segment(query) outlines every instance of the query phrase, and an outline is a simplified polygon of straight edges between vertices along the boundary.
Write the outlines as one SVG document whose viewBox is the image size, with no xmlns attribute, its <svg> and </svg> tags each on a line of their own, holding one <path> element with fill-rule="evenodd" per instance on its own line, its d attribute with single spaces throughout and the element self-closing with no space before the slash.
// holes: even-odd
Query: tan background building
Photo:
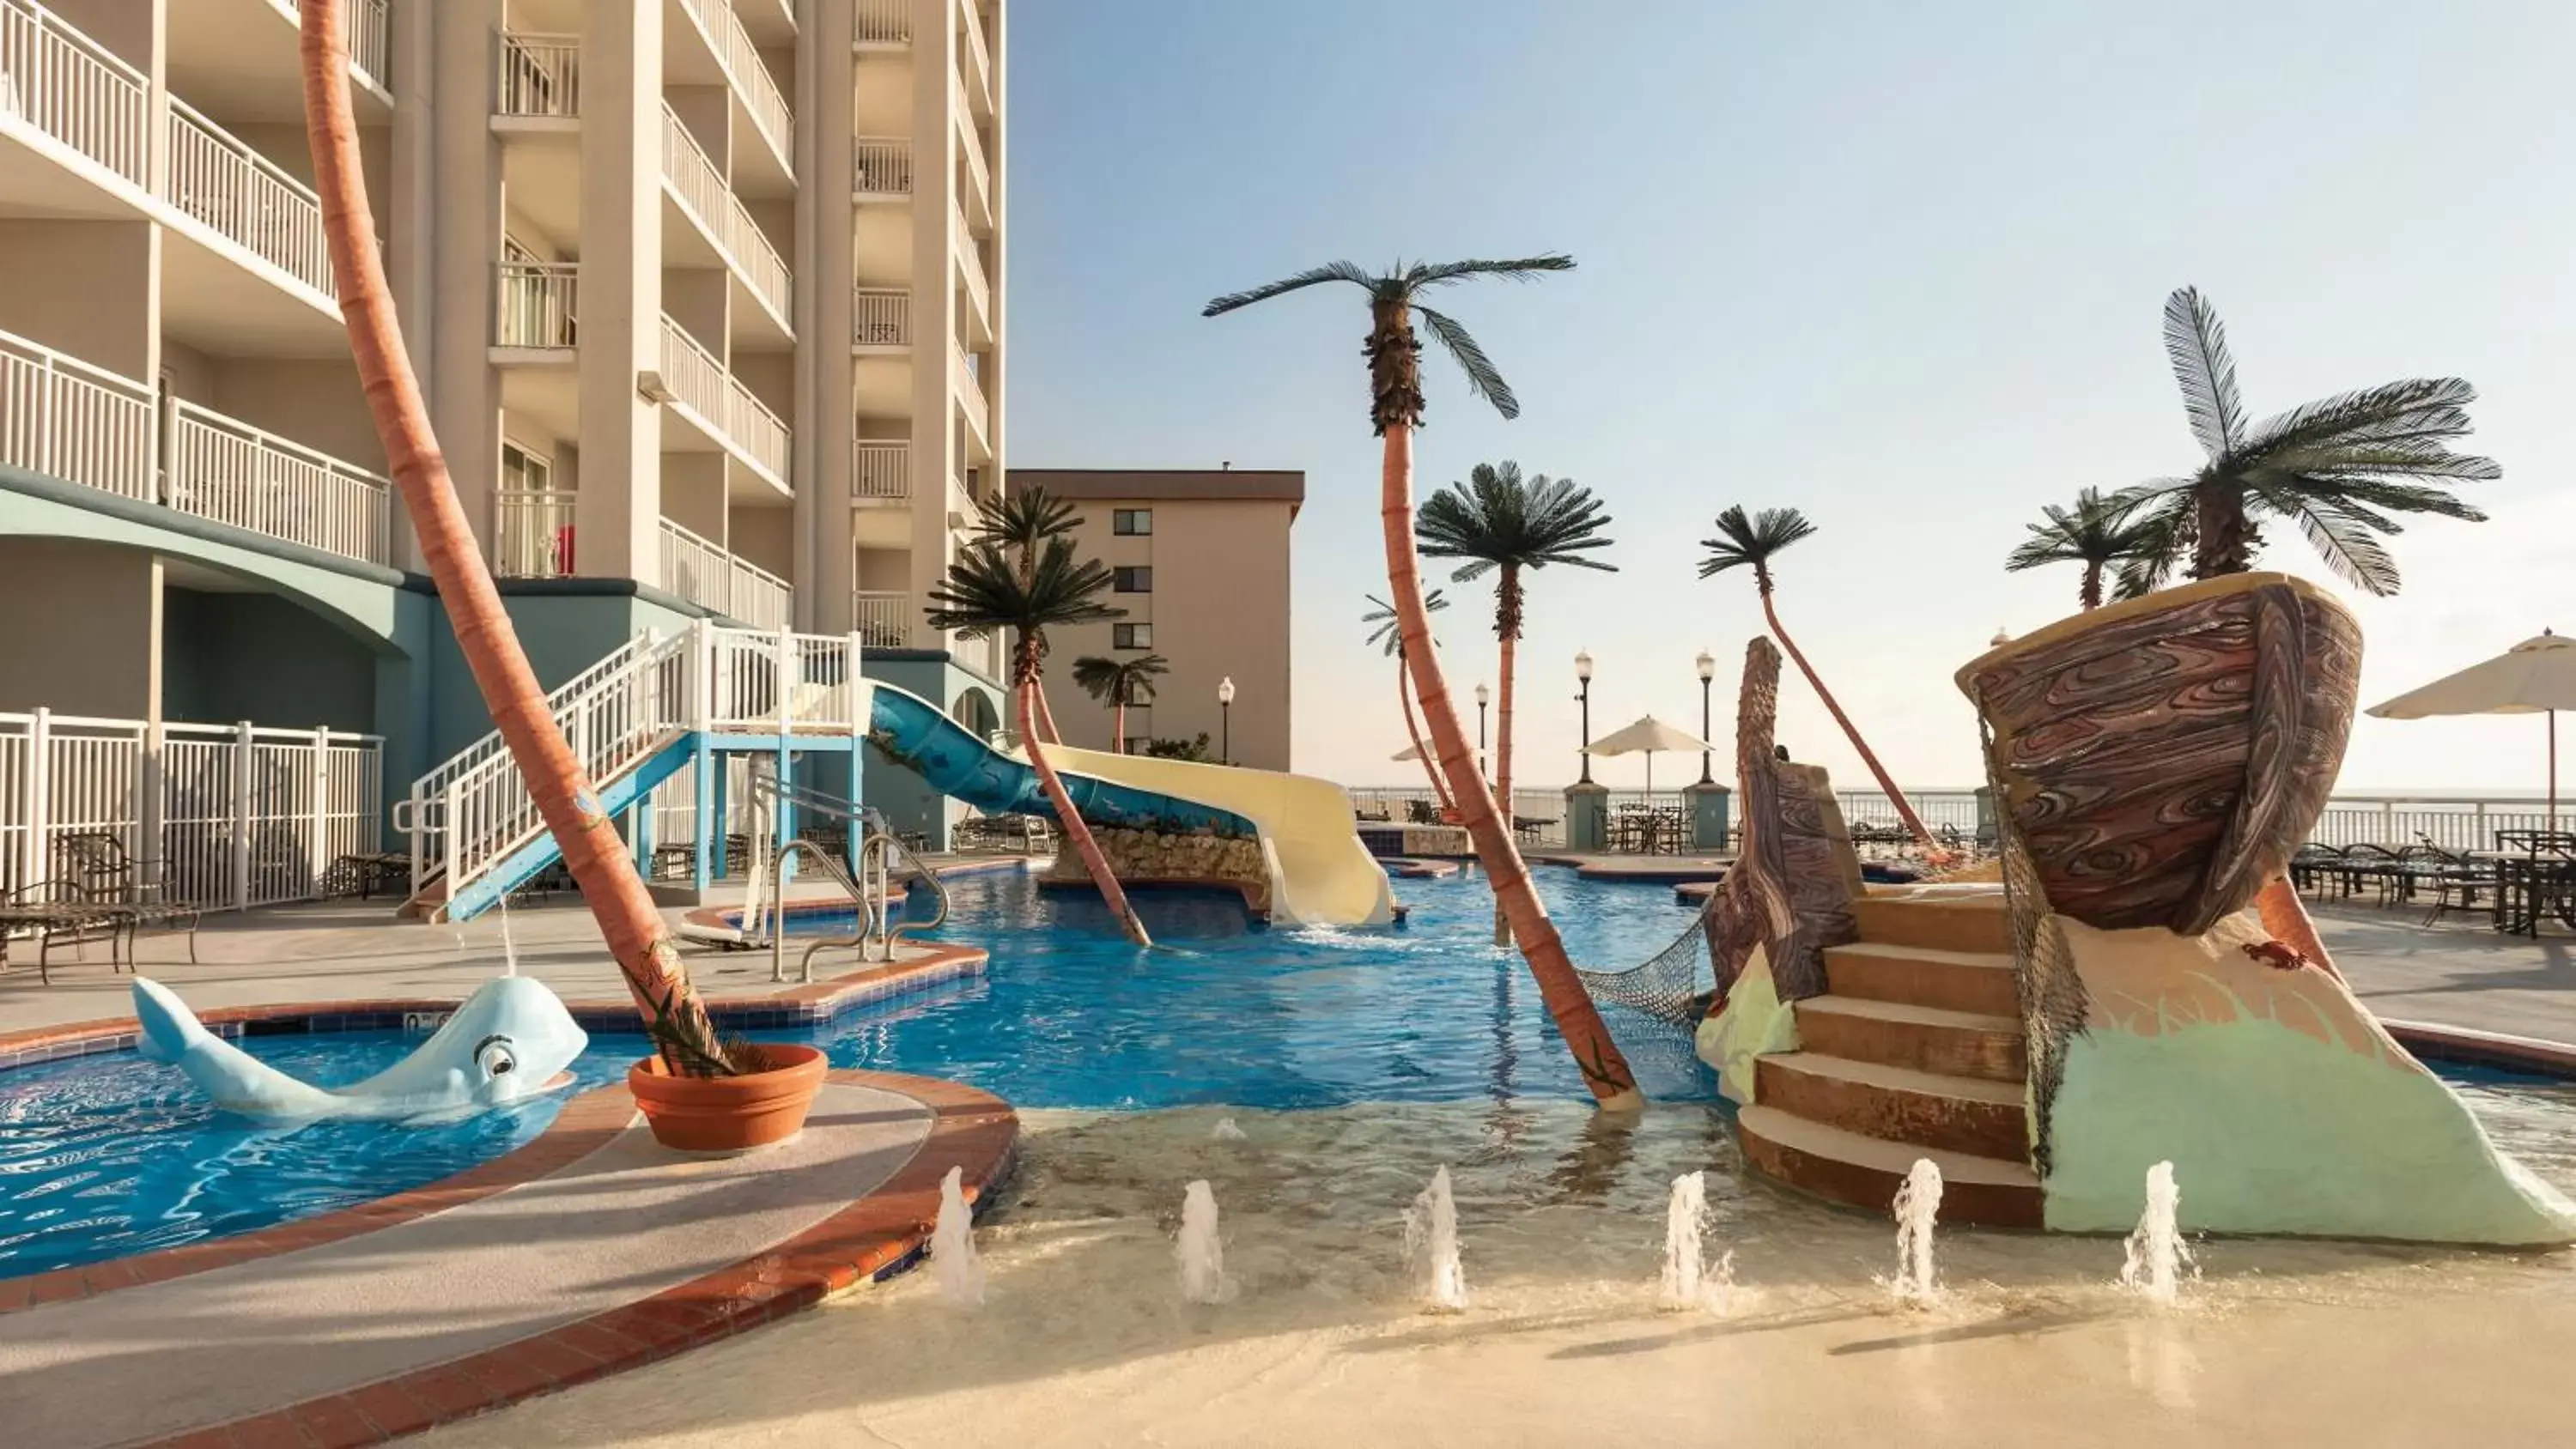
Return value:
<svg viewBox="0 0 2576 1449">
<path fill-rule="evenodd" d="M 1071 684 L 1073 662 L 1087 654 L 1123 658 L 1158 653 L 1170 663 L 1151 708 L 1130 711 L 1127 736 L 1140 747 L 1148 737 L 1191 739 L 1204 730 L 1214 759 L 1229 733 L 1218 685 L 1229 677 L 1236 688 L 1229 722 L 1232 763 L 1281 771 L 1291 764 L 1290 534 L 1306 490 L 1302 470 L 1213 470 L 1009 470 L 1011 489 L 1040 488 L 1079 507 L 1083 519 L 1076 536 L 1082 552 L 1121 572 L 1109 602 L 1127 613 L 1119 622 L 1063 631 L 1051 640 L 1050 698 L 1066 742 L 1080 748 L 1111 749 L 1112 711 Z"/>
</svg>

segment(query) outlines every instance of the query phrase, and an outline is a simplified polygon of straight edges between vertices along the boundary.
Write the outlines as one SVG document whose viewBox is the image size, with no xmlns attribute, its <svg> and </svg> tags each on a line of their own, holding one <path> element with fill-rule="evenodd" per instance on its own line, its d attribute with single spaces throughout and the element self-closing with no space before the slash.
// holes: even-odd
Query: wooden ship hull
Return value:
<svg viewBox="0 0 2576 1449">
<path fill-rule="evenodd" d="M 2282 868 L 2321 815 L 2347 743 L 2357 694 L 2360 634 L 2352 615 L 2321 589 L 2288 575 L 2264 572 L 2209 580 L 2080 614 L 1998 648 L 1965 666 L 1955 677 L 1990 729 L 1989 758 L 2000 813 L 2027 853 L 2051 909 L 2101 929 L 2163 927 L 2193 937 L 2245 906 Z"/>
</svg>

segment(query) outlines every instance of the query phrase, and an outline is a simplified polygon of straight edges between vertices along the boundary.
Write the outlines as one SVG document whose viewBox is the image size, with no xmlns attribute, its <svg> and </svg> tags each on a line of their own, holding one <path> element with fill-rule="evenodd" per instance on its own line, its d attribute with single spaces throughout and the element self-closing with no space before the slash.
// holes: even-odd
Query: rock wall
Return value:
<svg viewBox="0 0 2576 1449">
<path fill-rule="evenodd" d="M 1254 912 L 1266 915 L 1270 908 L 1270 879 L 1258 839 L 1221 837 L 1211 832 L 1179 834 L 1115 828 L 1096 828 L 1093 832 L 1113 872 L 1123 884 L 1197 884 L 1241 889 Z M 1089 876 L 1079 855 L 1068 846 L 1061 848 L 1046 878 L 1054 883 L 1088 883 Z"/>
</svg>

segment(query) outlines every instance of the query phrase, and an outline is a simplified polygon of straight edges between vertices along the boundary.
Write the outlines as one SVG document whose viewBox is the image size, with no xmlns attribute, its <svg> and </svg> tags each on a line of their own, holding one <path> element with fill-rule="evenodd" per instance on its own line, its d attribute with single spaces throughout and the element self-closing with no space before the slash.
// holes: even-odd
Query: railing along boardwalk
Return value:
<svg viewBox="0 0 2576 1449">
<path fill-rule="evenodd" d="M 170 98 L 167 131 L 168 157 L 162 197 L 176 209 L 327 298 L 335 296 L 318 199 L 315 192 L 174 96 Z"/>
<path fill-rule="evenodd" d="M 663 175 L 673 193 L 701 226 L 738 276 L 771 309 L 783 327 L 792 313 L 792 287 L 787 264 L 668 102 L 663 105 Z"/>
<path fill-rule="evenodd" d="M 706 37 L 730 83 L 758 130 L 779 161 L 792 169 L 792 111 L 758 53 L 757 48 L 728 0 L 680 0 L 680 5 Z"/>
<path fill-rule="evenodd" d="M 522 32 L 500 33 L 495 52 L 496 69 L 493 114 L 506 117 L 560 120 L 580 117 L 580 36 L 573 34 Z"/>
<path fill-rule="evenodd" d="M 377 474 L 184 399 L 159 400 L 141 383 L 78 361 L 14 334 L 0 333 L 0 462 L 363 562 L 390 565 L 391 482 Z"/>
<path fill-rule="evenodd" d="M 744 458 L 783 484 L 790 472 L 791 433 L 788 425 L 756 397 L 667 313 L 662 319 L 663 380 L 677 402 L 691 410 L 702 425 L 741 452 Z"/>
<path fill-rule="evenodd" d="M 0 129 L 30 128 L 141 189 L 150 185 L 150 78 L 35 0 L 0 0 Z"/>
<path fill-rule="evenodd" d="M 242 909 L 319 897 L 333 863 L 345 856 L 375 853 L 382 844 L 381 740 L 376 736 L 329 730 L 169 723 L 62 715 L 39 709 L 30 713 L 0 713 L 0 889 L 15 890 L 61 881 L 69 874 L 61 849 L 65 836 L 102 833 L 116 837 L 144 875 L 143 885 L 173 902 L 213 909 Z"/>
</svg>

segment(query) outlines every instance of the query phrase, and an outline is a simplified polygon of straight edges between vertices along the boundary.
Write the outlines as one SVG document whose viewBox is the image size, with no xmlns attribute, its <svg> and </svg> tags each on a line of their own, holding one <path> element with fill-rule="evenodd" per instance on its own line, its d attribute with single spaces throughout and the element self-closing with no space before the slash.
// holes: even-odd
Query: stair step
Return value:
<svg viewBox="0 0 2576 1449">
<path fill-rule="evenodd" d="M 2027 1079 L 2027 1059 L 2023 1023 L 2016 1017 L 1962 1012 L 1895 1002 L 1827 995 L 1794 1003 L 1800 1044 L 1808 1050 L 1850 1060 L 1876 1063 L 1949 1077 L 1966 1077 L 2018 1085 Z"/>
<path fill-rule="evenodd" d="M 2008 954 L 1865 942 L 1827 948 L 1824 954 L 1829 991 L 1838 996 L 1894 1001 L 1955 1011 L 2017 1017 L 2021 1010 L 2012 957 Z"/>
<path fill-rule="evenodd" d="M 1851 902 L 1862 941 L 1957 951 L 2009 953 L 2013 948 L 2010 923 L 2000 891 L 1949 895 L 1917 895 L 1867 894 Z"/>
<path fill-rule="evenodd" d="M 2027 1157 L 2028 1129 L 2022 1087 L 1986 1079 L 1941 1075 L 1897 1066 L 1842 1058 L 1812 1051 L 1766 1055 L 1757 1061 L 1756 1101 L 1797 1117 L 1897 1143 L 2003 1160 Z"/>
<path fill-rule="evenodd" d="M 1897 1189 L 1916 1160 L 1928 1157 L 1942 1173 L 1944 1186 L 1939 1215 L 1943 1223 L 2036 1229 L 2043 1226 L 2043 1199 L 2037 1176 L 2026 1163 L 1898 1144 L 1811 1121 L 1771 1107 L 1758 1105 L 1742 1108 L 1737 1117 L 1738 1141 L 1750 1165 L 1787 1186 L 1836 1202 L 1881 1213 L 1891 1211 Z"/>
</svg>

